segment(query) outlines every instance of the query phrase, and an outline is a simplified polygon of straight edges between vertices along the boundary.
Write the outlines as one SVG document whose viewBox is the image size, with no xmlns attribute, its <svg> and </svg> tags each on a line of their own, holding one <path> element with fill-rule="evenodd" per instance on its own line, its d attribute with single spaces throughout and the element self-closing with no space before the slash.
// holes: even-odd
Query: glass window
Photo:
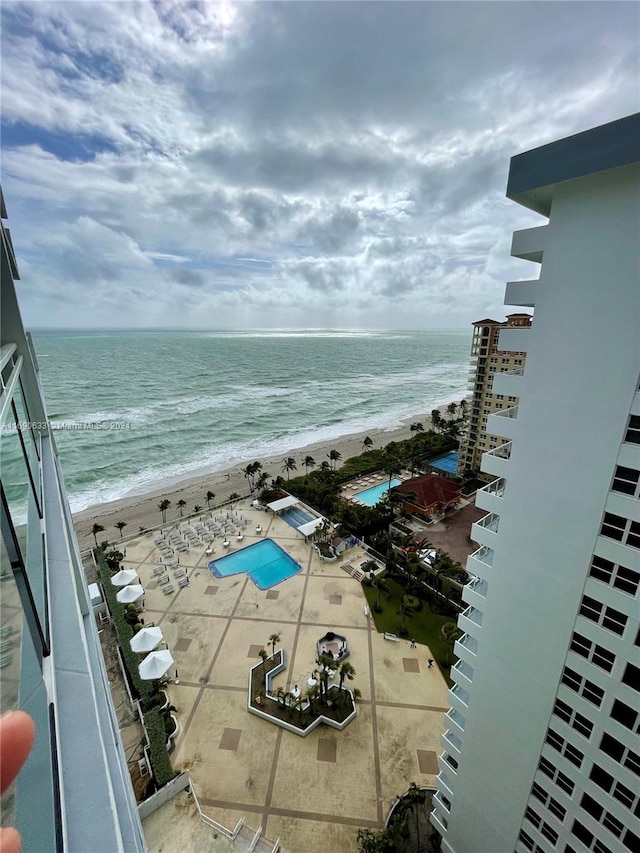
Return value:
<svg viewBox="0 0 640 853">
<path fill-rule="evenodd" d="M 622 679 L 623 683 L 624 683 L 636 691 L 640 692 L 640 668 L 630 663 L 627 663 Z"/>
<path fill-rule="evenodd" d="M 621 493 L 633 496 L 636 494 L 640 477 L 640 471 L 623 466 L 617 466 L 614 475 L 612 486 L 612 490 Z"/>
<path fill-rule="evenodd" d="M 625 442 L 635 443 L 640 444 L 640 415 L 630 415 L 630 416 L 625 437 Z"/>
<path fill-rule="evenodd" d="M 626 524 L 626 519 L 611 513 L 606 513 L 605 512 L 601 530 L 601 535 L 618 541 L 622 541 Z"/>
</svg>

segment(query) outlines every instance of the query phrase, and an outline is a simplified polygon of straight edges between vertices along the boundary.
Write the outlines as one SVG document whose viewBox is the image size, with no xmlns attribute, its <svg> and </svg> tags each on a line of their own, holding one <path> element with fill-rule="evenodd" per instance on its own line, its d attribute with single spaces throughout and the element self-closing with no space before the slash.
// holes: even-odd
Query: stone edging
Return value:
<svg viewBox="0 0 640 853">
<path fill-rule="evenodd" d="M 356 704 L 350 688 L 342 688 L 350 694 L 353 704 L 353 711 L 340 723 L 321 714 L 304 729 L 295 726 L 267 712 L 257 708 L 251 703 L 253 673 L 259 667 L 263 666 L 262 662 L 251 667 L 249 673 L 247 711 L 271 723 L 279 726 L 301 737 L 305 737 L 322 723 L 342 731 L 357 715 Z M 274 657 L 281 656 L 280 662 L 265 675 L 265 697 L 277 702 L 277 697 L 271 693 L 271 679 L 286 669 L 286 655 L 284 649 L 280 649 Z M 301 706 L 301 710 L 310 707 L 307 699 Z"/>
</svg>

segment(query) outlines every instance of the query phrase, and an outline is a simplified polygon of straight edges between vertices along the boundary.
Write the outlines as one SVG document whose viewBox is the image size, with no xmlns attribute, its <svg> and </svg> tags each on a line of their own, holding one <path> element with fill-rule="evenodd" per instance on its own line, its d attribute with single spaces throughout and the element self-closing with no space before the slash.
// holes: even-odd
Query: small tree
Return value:
<svg viewBox="0 0 640 853">
<path fill-rule="evenodd" d="M 275 654 L 275 647 L 278 642 L 280 642 L 280 635 L 276 633 L 270 635 L 269 640 L 272 650 L 272 656 L 276 655 Z"/>
<path fill-rule="evenodd" d="M 424 432 L 424 427 L 422 423 L 420 422 L 416 422 L 410 425 L 410 431 L 417 434 L 423 432 Z"/>
<path fill-rule="evenodd" d="M 356 670 L 349 661 L 344 661 L 341 665 L 339 669 L 339 689 L 342 690 L 345 679 L 352 681 L 356 674 Z"/>
<path fill-rule="evenodd" d="M 158 505 L 158 508 L 162 515 L 162 519 L 163 523 L 166 523 L 166 517 L 167 511 L 171 506 L 171 501 L 167 499 L 163 499 Z"/>
<path fill-rule="evenodd" d="M 260 649 L 260 650 L 258 654 L 262 661 L 263 665 L 263 669 L 266 673 L 266 661 L 269 657 L 267 652 L 264 648 Z"/>
<path fill-rule="evenodd" d="M 447 654 L 446 661 L 449 665 L 451 661 L 451 657 L 453 653 L 453 648 L 456 641 L 462 636 L 463 632 L 454 622 L 447 622 L 441 626 L 441 635 L 447 646 Z"/>
<path fill-rule="evenodd" d="M 92 529 L 92 533 L 94 537 L 95 545 L 96 549 L 98 547 L 97 538 L 97 534 L 100 532 L 104 531 L 105 528 L 101 525 L 97 523 L 94 523 Z"/>
<path fill-rule="evenodd" d="M 293 457 L 289 457 L 283 460 L 283 466 L 282 471 L 287 473 L 287 482 L 289 479 L 290 472 L 297 469 L 297 465 L 295 460 Z"/>
<path fill-rule="evenodd" d="M 120 534 L 120 538 L 122 538 L 123 534 L 123 530 L 127 525 L 127 523 L 123 521 L 120 521 L 115 524 L 115 527 L 119 530 Z"/>
<path fill-rule="evenodd" d="M 311 455 L 307 455 L 304 459 L 303 464 L 305 468 L 305 476 L 308 476 L 308 469 L 315 467 L 316 464 L 314 459 Z"/>
<path fill-rule="evenodd" d="M 340 452 L 332 448 L 328 455 L 331 465 L 331 469 L 335 471 L 336 464 L 342 457 Z"/>
<path fill-rule="evenodd" d="M 180 513 L 180 517 L 183 517 L 183 511 L 187 504 L 185 500 L 181 499 L 177 503 Z"/>
<path fill-rule="evenodd" d="M 215 493 L 209 490 L 206 494 L 206 500 L 208 509 L 210 509 L 210 505 L 211 501 L 213 501 L 215 497 Z"/>
<path fill-rule="evenodd" d="M 363 452 L 367 452 L 371 450 L 373 443 L 372 439 L 367 434 L 363 440 L 362 444 L 362 448 Z"/>
<path fill-rule="evenodd" d="M 197 514 L 201 512 L 202 510 L 202 506 L 196 504 L 194 507 L 194 514 Z"/>
</svg>

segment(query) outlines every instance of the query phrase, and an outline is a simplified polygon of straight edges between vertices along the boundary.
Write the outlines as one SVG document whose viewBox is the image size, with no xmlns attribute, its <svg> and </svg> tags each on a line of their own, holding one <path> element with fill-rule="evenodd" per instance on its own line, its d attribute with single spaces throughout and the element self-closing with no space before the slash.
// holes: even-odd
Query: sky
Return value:
<svg viewBox="0 0 640 853">
<path fill-rule="evenodd" d="M 19 292 L 25 325 L 32 328 L 355 328 L 388 329 L 460 328 L 488 315 L 502 320 L 505 281 L 538 276 L 538 267 L 509 257 L 512 230 L 546 223 L 504 197 L 510 156 L 638 111 L 640 5 L 634 2 L 172 2 L 99 2 L 11 3 L 2 3 L 2 180 L 21 277 Z"/>
</svg>

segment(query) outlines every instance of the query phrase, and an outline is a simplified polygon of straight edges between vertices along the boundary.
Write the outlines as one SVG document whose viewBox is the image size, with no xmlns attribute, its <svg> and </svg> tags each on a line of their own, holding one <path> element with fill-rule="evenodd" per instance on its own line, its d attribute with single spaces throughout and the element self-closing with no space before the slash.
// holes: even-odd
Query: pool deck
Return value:
<svg viewBox="0 0 640 853">
<path fill-rule="evenodd" d="M 145 620 L 160 625 L 176 662 L 180 682 L 168 685 L 171 702 L 176 706 L 180 729 L 172 759 L 175 769 L 188 771 L 204 812 L 231 829 L 240 818 L 273 842 L 280 837 L 283 851 L 313 853 L 355 850 L 357 828 L 381 828 L 394 798 L 411 784 L 434 785 L 447 705 L 447 686 L 438 668 L 427 669 L 430 651 L 425 645 L 412 650 L 408 641 L 386 642 L 365 612 L 366 601 L 360 584 L 341 569 L 342 564 L 363 562 L 366 556 L 360 545 L 346 552 L 337 563 L 323 563 L 301 536 L 280 518 L 242 503 L 236 507 L 249 521 L 242 544 L 232 540 L 233 551 L 270 536 L 302 566 L 302 572 L 266 591 L 258 590 L 245 574 L 216 579 L 207 568 L 207 562 L 225 553 L 216 538 L 213 557 L 205 555 L 205 545 L 180 555 L 180 565 L 187 570 L 191 584 L 165 597 L 151 574 L 160 559 L 151 534 L 128 541 L 124 566 L 136 569 L 145 588 Z M 316 642 L 329 629 L 347 636 L 356 677 L 346 685 L 361 689 L 357 718 L 341 733 L 323 726 L 303 739 L 246 712 L 248 671 L 275 632 L 287 654 L 288 669 L 275 680 L 275 687 L 304 687 L 314 665 Z M 182 810 L 162 831 L 162 851 L 185 850 L 180 821 L 199 821 L 193 810 Z M 260 536 L 254 533 L 258 522 L 264 527 Z M 158 818 L 148 820 L 150 834 Z"/>
</svg>

